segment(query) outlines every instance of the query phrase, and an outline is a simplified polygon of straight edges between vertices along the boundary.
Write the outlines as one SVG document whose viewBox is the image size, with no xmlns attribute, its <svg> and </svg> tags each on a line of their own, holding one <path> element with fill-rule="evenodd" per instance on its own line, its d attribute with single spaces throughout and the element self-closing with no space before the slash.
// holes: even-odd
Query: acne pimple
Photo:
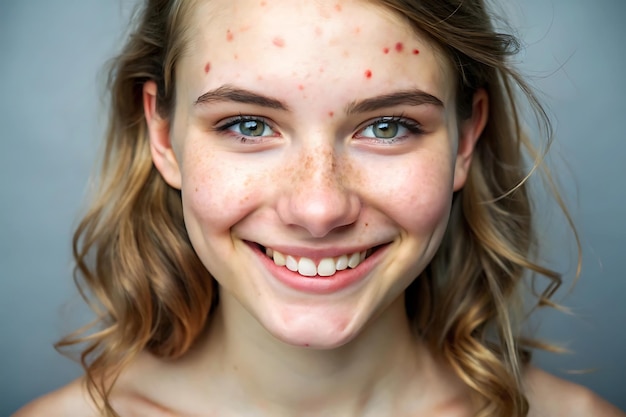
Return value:
<svg viewBox="0 0 626 417">
<path fill-rule="evenodd" d="M 395 49 L 397 52 L 401 52 L 402 51 L 404 47 L 402 43 L 400 42 L 398 42 L 397 44 L 396 42 Z"/>
<path fill-rule="evenodd" d="M 335 10 L 338 12 L 341 12 L 342 11 L 342 7 L 341 4 L 336 4 L 335 6 Z"/>
<path fill-rule="evenodd" d="M 413 49 L 412 53 L 415 55 L 417 55 L 421 52 L 417 49 Z"/>
<path fill-rule="evenodd" d="M 260 3 L 260 7 L 261 6 L 263 7 L 267 5 L 267 2 L 265 1 L 261 1 Z"/>
<path fill-rule="evenodd" d="M 315 35 L 317 36 L 321 36 L 322 34 L 322 29 L 318 26 L 316 26 L 315 29 Z"/>
<path fill-rule="evenodd" d="M 280 37 L 275 37 L 272 41 L 272 43 L 276 46 L 281 48 L 284 47 L 285 43 L 284 39 Z"/>
<path fill-rule="evenodd" d="M 234 38 L 234 36 L 231 30 L 229 28 L 226 33 L 226 40 L 229 42 L 233 40 Z"/>
<path fill-rule="evenodd" d="M 354 28 L 354 32 L 355 34 L 359 34 L 361 30 L 362 29 L 358 26 Z"/>
<path fill-rule="evenodd" d="M 301 84 L 299 84 L 298 87 L 299 90 L 302 91 L 304 90 L 304 86 Z"/>
<path fill-rule="evenodd" d="M 387 47 L 386 46 L 383 50 L 383 51 L 384 54 L 388 54 L 390 51 L 391 50 Z"/>
<path fill-rule="evenodd" d="M 208 74 L 210 72 L 211 66 L 210 62 L 207 62 L 204 68 L 205 75 L 206 74 Z"/>
<path fill-rule="evenodd" d="M 234 54 L 233 56 L 234 60 L 238 60 L 239 58 L 238 54 Z"/>
<path fill-rule="evenodd" d="M 335 112 L 331 111 L 328 113 L 329 117 L 332 117 L 330 118 L 334 117 L 334 113 Z"/>
<path fill-rule="evenodd" d="M 364 74 L 367 79 L 370 79 L 372 76 L 372 71 L 368 69 L 368 70 L 365 71 L 365 74 Z"/>
</svg>

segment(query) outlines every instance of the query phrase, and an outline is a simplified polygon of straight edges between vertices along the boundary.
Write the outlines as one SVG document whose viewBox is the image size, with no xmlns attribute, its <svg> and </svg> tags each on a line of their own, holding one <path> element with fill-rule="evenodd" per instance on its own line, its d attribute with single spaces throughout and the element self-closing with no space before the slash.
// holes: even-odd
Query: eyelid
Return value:
<svg viewBox="0 0 626 417">
<path fill-rule="evenodd" d="M 425 133 L 422 124 L 413 119 L 401 115 L 397 116 L 383 116 L 368 120 L 359 126 L 354 136 L 358 137 L 361 132 L 370 127 L 379 123 L 395 123 L 408 130 L 409 134 L 405 136 L 416 135 L 421 135 Z M 407 139 L 407 137 L 401 137 L 386 139 L 382 138 L 362 137 L 365 139 L 369 139 L 380 142 L 385 142 L 389 143 L 400 140 Z"/>
</svg>

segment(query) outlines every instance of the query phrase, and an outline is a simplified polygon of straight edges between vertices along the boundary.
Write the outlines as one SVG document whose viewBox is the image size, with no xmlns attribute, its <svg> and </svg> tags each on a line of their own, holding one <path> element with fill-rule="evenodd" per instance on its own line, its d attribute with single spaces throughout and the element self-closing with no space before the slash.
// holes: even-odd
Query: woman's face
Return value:
<svg viewBox="0 0 626 417">
<path fill-rule="evenodd" d="M 170 124 L 147 110 L 154 161 L 168 183 L 181 189 L 186 226 L 196 252 L 220 285 L 222 306 L 249 314 L 276 338 L 295 345 L 332 348 L 348 342 L 394 302 L 401 302 L 403 291 L 423 270 L 437 250 L 448 219 L 452 193 L 464 183 L 473 144 L 472 134 L 460 133 L 454 107 L 454 86 L 450 69 L 425 39 L 416 35 L 402 19 L 379 7 L 362 1 L 295 2 L 291 0 L 201 0 L 190 21 L 189 46 L 176 67 L 176 109 Z M 153 103 L 150 87 L 145 87 L 147 108 Z"/>
</svg>

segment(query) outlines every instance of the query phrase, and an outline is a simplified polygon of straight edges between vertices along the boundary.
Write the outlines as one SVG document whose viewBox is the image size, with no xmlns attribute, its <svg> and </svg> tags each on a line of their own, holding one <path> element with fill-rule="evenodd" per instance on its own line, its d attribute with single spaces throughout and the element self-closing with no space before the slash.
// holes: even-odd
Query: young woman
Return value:
<svg viewBox="0 0 626 417">
<path fill-rule="evenodd" d="M 99 192 L 74 237 L 77 272 L 100 319 L 95 330 L 63 340 L 61 347 L 82 343 L 86 377 L 25 407 L 16 416 L 438 416 L 621 416 L 625 415 L 586 390 L 530 367 L 528 350 L 535 344 L 518 332 L 520 285 L 538 274 L 552 283 L 538 301 L 545 304 L 559 276 L 534 262 L 533 220 L 526 178 L 541 162 L 521 131 L 515 90 L 521 91 L 550 130 L 544 112 L 507 60 L 517 47 L 514 38 L 494 31 L 483 0 L 346 1 L 240 0 L 148 0 L 137 20 L 137 27 L 111 71 L 112 110 Z"/>
</svg>

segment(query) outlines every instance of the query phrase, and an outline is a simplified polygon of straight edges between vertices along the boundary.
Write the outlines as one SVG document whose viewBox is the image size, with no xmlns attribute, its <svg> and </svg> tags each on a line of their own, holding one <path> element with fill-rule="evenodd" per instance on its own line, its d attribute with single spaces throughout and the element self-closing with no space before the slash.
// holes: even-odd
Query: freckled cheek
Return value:
<svg viewBox="0 0 626 417">
<path fill-rule="evenodd" d="M 228 230 L 251 211 L 253 205 L 258 204 L 259 185 L 246 173 L 227 165 L 223 161 L 215 160 L 206 160 L 183 173 L 183 204 L 185 209 L 186 223 L 196 222 L 198 227 L 204 230 L 213 230 L 217 232 Z"/>
<path fill-rule="evenodd" d="M 378 178 L 386 178 L 381 185 L 380 179 L 371 181 L 379 181 L 379 189 L 386 189 L 385 193 L 378 193 L 378 204 L 392 220 L 409 232 L 423 234 L 430 234 L 446 219 L 449 213 L 452 196 L 451 183 L 451 176 L 450 171 L 433 167 L 424 166 L 396 171 L 393 175 Z"/>
</svg>

